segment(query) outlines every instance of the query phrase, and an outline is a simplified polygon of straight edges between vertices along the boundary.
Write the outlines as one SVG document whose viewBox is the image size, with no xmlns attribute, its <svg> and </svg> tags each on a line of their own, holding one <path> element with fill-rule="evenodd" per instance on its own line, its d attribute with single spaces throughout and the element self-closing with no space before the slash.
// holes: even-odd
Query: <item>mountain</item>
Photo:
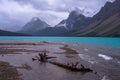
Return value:
<svg viewBox="0 0 120 80">
<path fill-rule="evenodd" d="M 31 18 L 33 19 L 29 22 L 19 31 L 18 32 L 27 34 L 36 35 L 35 33 L 40 31 L 41 30 L 45 29 L 46 28 L 51 26 L 49 25 L 45 22 L 40 20 L 38 17 L 33 17 L 35 18 Z"/>
<path fill-rule="evenodd" d="M 89 17 L 85 17 L 83 14 L 79 13 L 77 12 L 79 11 L 74 10 L 76 11 L 72 11 L 69 16 L 66 22 L 66 25 L 67 27 L 70 31 L 84 28 L 85 26 L 89 24 L 90 17 L 89 19 Z"/>
<path fill-rule="evenodd" d="M 73 11 L 72 11 L 67 19 L 62 21 L 57 25 L 54 27 L 63 27 L 67 29 L 65 30 L 72 31 L 84 28 L 86 26 L 90 23 L 91 18 L 89 17 L 85 17 L 82 13 L 81 14 L 79 9 L 78 9 Z"/>
<path fill-rule="evenodd" d="M 0 36 L 27 36 L 29 35 L 18 33 L 8 31 L 0 30 Z"/>
<path fill-rule="evenodd" d="M 107 2 L 104 7 L 102 7 L 100 11 L 99 10 L 99 14 L 98 12 L 95 16 L 92 17 L 94 18 L 92 19 L 94 23 L 94 21 L 103 20 L 104 20 L 114 15 L 115 14 L 120 13 L 120 0 L 116 0 L 116 1 L 112 3 L 113 2 Z"/>
<path fill-rule="evenodd" d="M 75 30 L 83 28 L 84 26 L 88 24 L 87 22 L 86 24 L 86 21 L 89 22 L 88 20 L 90 19 L 86 17 L 80 13 L 78 12 L 80 11 L 75 10 L 71 12 L 69 16 L 66 20 L 63 20 L 54 27 L 48 27 L 44 29 L 40 30 L 38 31 L 40 32 L 36 32 L 33 34 L 36 34 L 38 36 L 61 36 L 61 34 L 68 33 Z"/>
<path fill-rule="evenodd" d="M 42 21 L 38 18 L 36 17 L 31 20 L 31 21 L 26 24 L 20 32 L 34 35 L 41 36 L 83 36 L 88 37 L 86 36 L 94 37 L 92 36 L 105 37 L 120 37 L 120 0 L 117 0 L 112 3 L 113 2 L 107 2 L 101 9 L 97 14 L 92 17 L 88 17 L 84 16 L 80 10 L 78 9 L 75 10 L 70 13 L 67 19 L 63 20 L 54 27 L 51 27 L 46 23 Z"/>
<path fill-rule="evenodd" d="M 89 24 L 91 18 L 87 17 L 86 17 L 80 13 L 80 12 L 77 8 L 77 10 L 72 11 L 69 15 L 67 19 L 63 20 L 54 27 L 52 28 L 53 27 L 46 28 L 42 30 L 35 34 L 42 35 L 47 36 L 45 35 L 50 36 L 64 36 L 66 32 L 67 34 L 70 33 L 72 31 L 76 31 L 76 30 L 84 28 L 85 26 Z"/>
<path fill-rule="evenodd" d="M 54 27 L 51 27 L 46 23 L 42 21 L 38 18 L 36 17 L 34 18 L 23 27 L 22 30 L 18 31 L 21 33 L 30 34 L 36 36 L 62 36 L 60 35 L 65 36 L 62 34 L 67 34 L 74 31 L 82 29 L 88 25 L 90 23 L 91 19 L 90 17 L 85 17 L 81 12 L 79 9 L 76 9 L 70 13 L 67 19 L 63 20 Z"/>
<path fill-rule="evenodd" d="M 40 36 L 57 36 L 63 33 L 68 32 L 67 28 L 65 27 L 66 25 L 65 26 L 66 23 L 64 19 L 63 21 L 62 21 L 57 25 L 54 27 L 47 27 L 41 30 L 39 30 L 39 31 L 34 33 L 35 35 Z"/>
<path fill-rule="evenodd" d="M 35 36 L 53 36 L 58 35 L 67 31 L 64 27 L 50 27 L 47 23 L 40 20 L 39 18 L 35 17 L 23 27 L 22 30 L 21 30 L 17 32 L 22 33 L 29 34 Z"/>
<path fill-rule="evenodd" d="M 107 2 L 104 7 L 102 7 L 100 11 L 94 16 L 93 17 L 91 20 L 90 24 L 85 28 L 81 30 L 79 30 L 69 35 L 74 36 L 94 36 L 109 37 L 120 37 L 120 0 L 116 0 L 115 2 L 111 3 L 112 2 Z"/>
<path fill-rule="evenodd" d="M 72 34 L 72 35 L 83 36 L 94 36 L 109 37 L 120 37 L 120 22 L 119 24 L 120 20 L 120 15 L 119 14 L 115 14 L 115 15 L 105 20 L 103 21 L 105 22 L 97 22 L 93 24 L 92 24 L 88 27 L 85 29 L 81 31 L 78 31 Z"/>
</svg>

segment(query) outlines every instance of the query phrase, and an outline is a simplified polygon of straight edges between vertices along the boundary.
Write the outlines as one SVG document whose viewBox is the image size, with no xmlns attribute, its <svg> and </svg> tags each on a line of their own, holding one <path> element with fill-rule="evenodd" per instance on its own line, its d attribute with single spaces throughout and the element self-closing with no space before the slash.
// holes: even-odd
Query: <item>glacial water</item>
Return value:
<svg viewBox="0 0 120 80">
<path fill-rule="evenodd" d="M 15 40 L 20 41 L 45 41 L 60 42 L 68 42 L 79 43 L 94 44 L 102 45 L 107 46 L 116 47 L 120 47 L 120 38 L 111 38 L 97 37 L 35 37 L 31 36 L 33 37 L 29 36 L 30 37 L 26 36 L 28 37 L 24 36 L 11 36 L 13 37 L 9 36 L 0 36 L 0 41 L 8 41 L 12 40 L 13 42 L 13 40 L 17 41 Z"/>
<path fill-rule="evenodd" d="M 119 80 L 120 78 L 120 38 L 106 38 L 98 37 L 100 38 L 91 37 L 87 38 L 89 37 L 31 37 L 7 36 L 1 36 L 0 39 L 0 49 L 1 47 L 0 54 L 0 61 L 9 62 L 11 65 L 16 66 L 28 65 L 31 69 L 17 69 L 21 76 L 19 76 L 25 80 L 70 80 L 115 80 Z M 90 68 L 94 71 L 92 72 L 85 73 L 79 72 L 73 72 L 57 66 L 49 63 L 43 63 L 36 61 L 32 61 L 32 58 L 34 58 L 38 55 L 39 51 L 43 51 L 41 50 L 46 50 L 50 53 L 46 53 L 50 56 L 54 56 L 58 58 L 52 59 L 50 60 L 53 61 L 57 61 L 61 63 L 74 62 L 79 61 L 80 63 L 78 66 L 78 67 L 82 67 L 81 66 L 80 64 L 83 64 L 86 68 Z M 69 55 L 69 52 L 65 52 L 64 48 L 60 48 L 65 46 L 66 43 L 65 44 L 61 43 L 53 43 L 55 42 L 67 42 L 70 49 L 76 50 L 78 54 L 70 53 Z M 49 43 L 39 42 L 40 41 L 49 41 Z M 15 44 L 17 43 L 21 42 L 20 43 L 22 44 Z M 76 43 L 80 43 L 81 44 L 76 44 Z M 99 45 L 103 45 L 104 46 L 99 46 Z M 35 45 L 33 44 L 34 42 L 35 44 Z M 8 44 L 5 43 L 10 43 Z M 27 44 L 24 43 L 29 43 Z"/>
</svg>

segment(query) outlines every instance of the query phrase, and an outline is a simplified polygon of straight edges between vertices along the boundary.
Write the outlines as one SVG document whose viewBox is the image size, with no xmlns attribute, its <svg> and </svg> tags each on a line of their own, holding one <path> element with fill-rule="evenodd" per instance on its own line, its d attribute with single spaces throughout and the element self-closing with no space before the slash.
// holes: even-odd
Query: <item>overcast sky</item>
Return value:
<svg viewBox="0 0 120 80">
<path fill-rule="evenodd" d="M 33 17 L 38 17 L 42 20 L 46 22 L 52 26 L 53 26 L 60 22 L 61 20 L 66 19 L 71 11 L 77 8 L 79 8 L 81 12 L 82 13 L 86 16 L 92 16 L 97 13 L 100 9 L 106 2 L 107 1 L 115 1 L 113 0 L 0 0 L 0 29 L 4 29 L 14 31 L 19 29 L 27 22 Z"/>
</svg>

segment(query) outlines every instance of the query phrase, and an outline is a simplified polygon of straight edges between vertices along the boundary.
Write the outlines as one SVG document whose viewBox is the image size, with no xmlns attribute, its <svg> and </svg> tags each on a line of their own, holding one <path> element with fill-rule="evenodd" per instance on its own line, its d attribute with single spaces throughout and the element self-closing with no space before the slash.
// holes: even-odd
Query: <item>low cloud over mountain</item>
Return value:
<svg viewBox="0 0 120 80">
<path fill-rule="evenodd" d="M 33 17 L 37 16 L 38 17 L 42 20 L 46 22 L 52 26 L 56 25 L 58 23 L 62 20 L 67 18 L 70 12 L 76 8 L 76 7 L 80 9 L 83 15 L 84 14 L 86 16 L 92 16 L 97 13 L 100 9 L 105 3 L 107 1 L 115 1 L 113 0 L 0 0 L 0 29 L 3 29 L 13 31 L 21 29 L 21 25 L 22 26 L 27 22 Z M 89 1 L 89 5 L 88 3 Z"/>
</svg>

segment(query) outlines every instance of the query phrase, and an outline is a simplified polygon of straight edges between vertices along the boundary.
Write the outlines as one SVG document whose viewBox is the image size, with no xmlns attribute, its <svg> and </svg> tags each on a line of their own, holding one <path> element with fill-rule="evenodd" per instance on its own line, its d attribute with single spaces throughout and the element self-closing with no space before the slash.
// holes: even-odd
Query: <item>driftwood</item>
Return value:
<svg viewBox="0 0 120 80">
<path fill-rule="evenodd" d="M 79 68 L 76 66 L 80 63 L 78 62 L 77 61 L 74 65 L 74 63 L 70 64 L 70 63 L 65 64 L 57 62 L 48 61 L 48 59 L 57 58 L 55 57 L 48 57 L 50 56 L 46 55 L 46 51 L 43 53 L 39 53 L 38 57 L 37 55 L 36 58 L 32 58 L 33 61 L 37 60 L 41 62 L 46 62 L 50 63 L 54 65 L 56 65 L 65 69 L 72 70 L 70 71 L 83 72 L 93 72 L 93 70 L 89 68 L 85 68 L 81 63 L 81 68 Z"/>
<path fill-rule="evenodd" d="M 32 62 L 33 61 L 37 60 L 43 62 L 47 62 L 49 59 L 56 58 L 58 57 L 51 57 L 53 56 L 49 57 L 50 56 L 46 55 L 46 51 L 43 53 L 39 53 L 37 57 L 36 55 L 36 58 L 32 58 Z"/>
<path fill-rule="evenodd" d="M 82 63 L 81 66 L 82 64 L 81 68 L 78 68 L 74 66 L 61 63 L 57 62 L 48 62 L 55 65 L 56 65 L 65 69 L 66 69 L 77 72 L 93 72 L 93 70 L 92 69 L 83 67 Z"/>
</svg>

